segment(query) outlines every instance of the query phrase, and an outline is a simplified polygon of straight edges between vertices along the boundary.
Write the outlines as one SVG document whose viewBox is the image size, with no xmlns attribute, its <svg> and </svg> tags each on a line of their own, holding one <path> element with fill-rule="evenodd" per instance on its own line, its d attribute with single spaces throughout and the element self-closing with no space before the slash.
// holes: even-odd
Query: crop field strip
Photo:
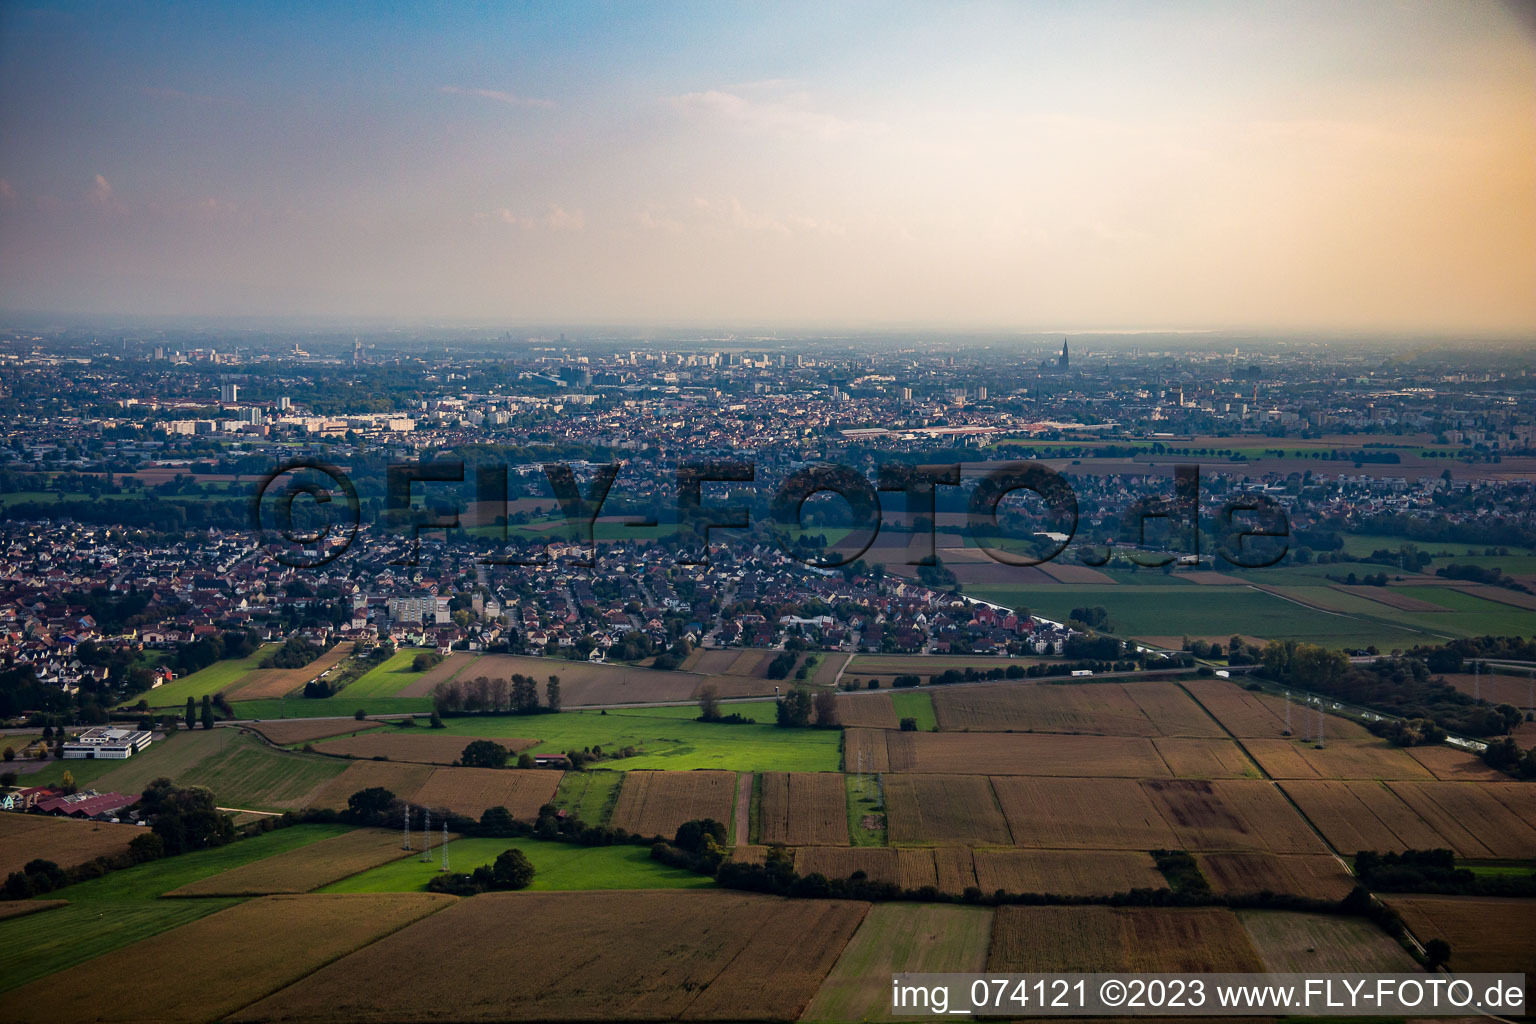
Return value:
<svg viewBox="0 0 1536 1024">
<path fill-rule="evenodd" d="M 978 775 L 943 775 L 889 774 L 883 779 L 888 821 L 888 840 L 894 844 L 922 843 L 984 845 L 1011 843 L 1009 828 L 987 777 Z"/>
<path fill-rule="evenodd" d="M 339 664 L 352 653 L 354 645 L 349 641 L 343 641 L 307 665 L 292 669 L 257 669 L 236 681 L 225 693 L 230 700 L 250 700 L 280 698 L 299 688 Z"/>
<path fill-rule="evenodd" d="M 1280 784 L 1335 849 L 1351 854 L 1360 850 L 1393 851 L 1445 848 L 1467 858 L 1536 858 L 1536 796 L 1522 783 L 1395 782 L 1391 783 L 1336 781 L 1287 781 Z"/>
<path fill-rule="evenodd" d="M 433 667 L 409 680 L 405 685 L 395 692 L 394 697 L 430 697 L 438 684 L 455 679 L 478 659 L 479 655 L 463 652 L 453 653 Z"/>
<path fill-rule="evenodd" d="M 319 756 L 274 750 L 256 737 L 230 727 L 180 732 L 124 762 L 115 762 L 112 768 L 92 783 L 101 792 L 140 793 L 153 779 L 164 776 L 181 785 L 203 785 L 213 790 L 223 806 L 273 811 L 296 810 L 309 805 L 317 792 L 341 773 L 341 762 Z"/>
<path fill-rule="evenodd" d="M 1384 740 L 1372 738 L 1368 740 L 1326 740 L 1321 750 L 1315 744 L 1295 739 L 1249 739 L 1243 744 L 1269 776 L 1276 779 L 1332 779 L 1431 780 L 1433 774 L 1402 748 L 1392 746 Z"/>
<path fill-rule="evenodd" d="M 801 1018 L 806 1021 L 890 1019 L 890 976 L 896 972 L 953 972 L 978 973 L 984 969 L 994 913 L 988 908 L 889 903 L 873 905 Z"/>
<path fill-rule="evenodd" d="M 1467 751 L 1444 745 L 1433 745 L 1405 748 L 1408 754 L 1421 764 L 1439 781 L 1508 782 L 1509 776 L 1488 765 L 1479 757 Z"/>
<path fill-rule="evenodd" d="M 553 675 L 560 677 L 562 702 L 569 707 L 588 705 L 690 700 L 710 677 L 696 673 L 665 671 L 615 664 L 597 664 L 556 659 L 494 654 L 482 656 L 473 666 L 461 671 L 457 677 L 460 682 L 480 677 L 510 679 L 513 674 L 532 676 L 538 685 L 541 698 L 548 676 Z"/>
<path fill-rule="evenodd" d="M 1239 919 L 1226 908 L 1060 907 L 1002 906 L 996 912 L 987 966 L 991 972 L 1261 972 L 1262 963 Z"/>
<path fill-rule="evenodd" d="M 436 768 L 411 798 L 412 802 L 428 808 L 443 808 L 477 818 L 487 808 L 498 806 L 506 807 L 515 818 L 530 820 L 536 818 L 539 807 L 553 801 L 562 775 L 558 770 L 460 768 Z"/>
<path fill-rule="evenodd" d="M 847 795 L 843 775 L 834 773 L 762 773 L 759 842 L 767 844 L 804 845 L 839 845 L 848 843 Z"/>
<path fill-rule="evenodd" d="M 504 747 L 513 755 L 538 745 L 538 739 L 510 737 L 469 737 L 457 735 L 446 735 L 433 731 L 422 734 L 392 729 L 386 732 L 330 740 L 315 744 L 316 751 L 327 754 L 340 755 L 363 759 L 382 757 L 392 761 L 449 765 L 457 761 L 467 745 L 478 739 L 487 739 Z"/>
<path fill-rule="evenodd" d="M 1267 973 L 1311 973 L 1316 971 L 1371 973 L 1415 973 L 1422 968 L 1399 943 L 1370 921 L 1362 918 L 1263 910 L 1240 910 L 1236 913 Z"/>
<path fill-rule="evenodd" d="M 55 1024 L 59 1021 L 133 1022 L 151 1020 L 165 1024 L 196 1024 L 221 1018 L 337 959 L 457 902 L 454 897 L 434 894 L 390 894 L 358 896 L 272 896 L 241 903 L 112 952 L 6 994 L 6 1020 L 15 1024 Z M 143 984 L 144 967 L 156 964 L 195 965 L 196 984 Z M 103 986 L 112 997 L 103 999 Z"/>
<path fill-rule="evenodd" d="M 1354 887 L 1354 880 L 1333 855 L 1281 855 L 1252 852 L 1196 853 L 1195 858 L 1212 891 L 1220 894 L 1237 895 L 1268 891 L 1330 900 L 1343 899 Z"/>
<path fill-rule="evenodd" d="M 126 851 L 131 840 L 144 831 L 134 826 L 57 818 L 42 815 L 0 812 L 0 878 L 19 871 L 31 860 L 40 858 L 68 868 L 90 861 L 98 856 Z"/>
<path fill-rule="evenodd" d="M 1064 684 L 1060 683 L 1014 682 L 999 685 L 936 689 L 933 695 L 935 713 L 943 731 L 1041 732 L 1130 737 L 1223 737 L 1220 727 L 1177 684 L 1156 682 Z"/>
<path fill-rule="evenodd" d="M 1445 939 L 1451 946 L 1450 968 L 1457 972 L 1519 972 L 1527 974 L 1527 983 L 1536 972 L 1536 914 L 1532 914 L 1530 900 L 1456 896 L 1427 896 L 1392 896 L 1387 898 L 1388 905 L 1399 913 L 1408 927 L 1422 943 L 1435 938 Z"/>
<path fill-rule="evenodd" d="M 670 839 L 681 824 L 691 820 L 710 818 L 728 826 L 733 819 L 737 778 L 737 773 L 705 770 L 681 772 L 633 771 L 626 774 L 610 820 L 613 827 L 646 836 L 659 835 Z"/>
<path fill-rule="evenodd" d="M 388 789 L 401 799 L 411 800 L 416 792 L 423 786 L 434 770 L 431 766 L 390 762 L 361 761 L 346 764 L 345 770 L 313 793 L 310 806 L 339 810 L 346 808 L 348 798 L 354 793 L 367 788 L 378 787 Z"/>
<path fill-rule="evenodd" d="M 801 1015 L 868 911 L 866 904 L 843 901 L 788 901 L 746 894 L 626 892 L 622 893 L 492 893 L 461 901 L 319 970 L 228 1018 L 240 1022 L 342 1022 L 407 1024 L 442 1020 L 447 1005 L 455 1022 L 575 1020 L 792 1020 Z M 524 934 L 561 936 L 532 958 L 521 944 L 499 941 L 512 919 Z M 397 985 L 401 964 L 417 962 L 424 950 L 431 950 L 435 969 Z"/>
<path fill-rule="evenodd" d="M 410 855 L 416 851 L 403 849 L 401 834 L 391 829 L 363 828 L 243 865 L 179 887 L 165 894 L 172 897 L 246 896 L 307 893 L 324 885 Z"/>
<path fill-rule="evenodd" d="M 0 901 L 0 921 L 21 917 L 48 910 L 55 909 L 68 905 L 68 900 L 50 900 L 32 899 L 19 901 Z"/>
<path fill-rule="evenodd" d="M 258 733 L 274 744 L 284 746 L 306 743 L 317 740 L 360 732 L 379 727 L 384 723 L 377 721 L 368 721 L 320 719 L 296 719 L 259 722 L 247 727 Z"/>
<path fill-rule="evenodd" d="M 855 727 L 878 729 L 898 729 L 900 723 L 890 694 L 882 691 L 860 693 L 846 693 L 837 695 L 837 708 L 840 724 L 846 728 Z"/>
<path fill-rule="evenodd" d="M 795 870 L 802 876 L 819 873 L 830 879 L 844 879 L 861 870 L 871 881 L 894 884 L 903 888 L 916 889 L 926 886 L 938 887 L 938 875 L 933 851 L 926 848 L 830 847 L 799 847 L 794 849 Z"/>
<path fill-rule="evenodd" d="M 939 733 L 847 730 L 845 744 L 845 770 L 853 770 L 859 751 L 876 770 L 932 774 L 1005 775 L 1048 777 L 1168 778 L 1176 768 L 1189 769 L 1198 778 L 1222 775 L 1241 777 L 1256 773 L 1231 739 L 1119 737 L 1041 733 Z M 1167 758 L 1159 750 L 1165 748 L 1170 752 Z"/>
<path fill-rule="evenodd" d="M 1044 893 L 1075 896 L 1107 896 L 1140 888 L 1163 889 L 1168 884 L 1147 852 L 1071 850 L 1067 851 L 978 849 L 973 851 L 976 885 L 985 895 L 1000 890 L 1015 893 Z"/>
<path fill-rule="evenodd" d="M 1228 680 L 1191 678 L 1180 683 L 1210 714 L 1235 736 L 1241 739 L 1282 738 L 1286 728 L 1286 702 L 1284 698 L 1246 690 Z M 1330 714 L 1324 716 L 1324 734 L 1328 740 L 1373 738 L 1363 726 L 1346 718 Z M 1306 735 L 1310 724 L 1321 712 L 1294 700 L 1291 705 L 1291 732 L 1298 737 Z"/>
</svg>

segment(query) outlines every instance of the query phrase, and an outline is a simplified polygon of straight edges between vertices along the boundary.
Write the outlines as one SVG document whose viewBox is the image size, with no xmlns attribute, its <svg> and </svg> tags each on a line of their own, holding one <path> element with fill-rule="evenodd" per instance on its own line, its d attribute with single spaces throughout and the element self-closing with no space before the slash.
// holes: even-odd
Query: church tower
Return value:
<svg viewBox="0 0 1536 1024">
<path fill-rule="evenodd" d="M 1058 368 L 1064 370 L 1069 368 L 1069 356 L 1067 339 L 1064 339 L 1061 353 L 1058 360 Z"/>
</svg>

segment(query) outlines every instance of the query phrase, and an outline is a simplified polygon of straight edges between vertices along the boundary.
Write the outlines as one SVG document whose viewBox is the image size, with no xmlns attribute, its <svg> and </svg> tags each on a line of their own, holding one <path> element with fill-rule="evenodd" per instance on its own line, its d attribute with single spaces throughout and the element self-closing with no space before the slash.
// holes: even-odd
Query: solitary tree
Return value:
<svg viewBox="0 0 1536 1024">
<path fill-rule="evenodd" d="M 467 745 L 461 754 L 460 762 L 465 767 L 504 768 L 510 754 L 507 748 L 491 740 L 475 740 Z"/>
<path fill-rule="evenodd" d="M 185 713 L 185 721 L 187 729 L 194 729 L 197 723 L 196 708 L 195 700 L 192 696 L 188 696 L 186 700 Z"/>
<path fill-rule="evenodd" d="M 3 755 L 3 760 L 6 762 L 13 762 L 16 758 L 16 753 L 14 747 L 8 746 L 4 748 Z"/>
<path fill-rule="evenodd" d="M 535 871 L 534 867 L 523 852 L 514 848 L 505 851 L 498 856 L 492 867 L 492 878 L 494 886 L 499 889 L 524 889 L 533 881 Z"/>
<path fill-rule="evenodd" d="M 699 699 L 700 719 L 706 721 L 714 721 L 720 717 L 718 688 L 715 684 L 711 683 L 706 685 L 701 689 Z"/>
<path fill-rule="evenodd" d="M 558 675 L 549 675 L 546 690 L 546 702 L 551 712 L 559 712 L 561 708 L 560 680 Z"/>
<path fill-rule="evenodd" d="M 202 698 L 201 713 L 201 720 L 202 726 L 205 730 L 213 728 L 214 718 L 211 696 L 206 695 Z"/>
<path fill-rule="evenodd" d="M 1447 941 L 1440 938 L 1428 940 L 1425 946 L 1425 950 L 1428 966 L 1432 969 L 1448 963 L 1451 956 L 1451 947 Z"/>
<path fill-rule="evenodd" d="M 814 699 L 815 720 L 817 725 L 823 727 L 836 727 L 839 723 L 837 704 L 835 693 L 829 689 L 817 693 Z"/>
</svg>

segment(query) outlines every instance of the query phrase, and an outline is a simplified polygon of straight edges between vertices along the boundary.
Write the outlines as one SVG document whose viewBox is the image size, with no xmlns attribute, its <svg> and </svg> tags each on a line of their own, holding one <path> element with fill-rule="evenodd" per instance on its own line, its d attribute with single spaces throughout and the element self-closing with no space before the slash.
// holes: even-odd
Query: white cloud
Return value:
<svg viewBox="0 0 1536 1024">
<path fill-rule="evenodd" d="M 443 94 L 475 97 L 490 100 L 514 107 L 533 108 L 552 108 L 555 104 L 548 99 L 520 96 L 504 91 L 462 87 L 450 85 L 442 85 L 438 91 Z"/>
<path fill-rule="evenodd" d="M 869 134 L 884 131 L 882 124 L 847 119 L 809 108 L 803 96 L 796 96 L 792 102 L 776 100 L 754 100 L 721 89 L 682 94 L 671 101 L 686 114 L 746 131 L 790 136 L 835 139 L 857 134 Z"/>
<path fill-rule="evenodd" d="M 88 197 L 91 202 L 99 206 L 106 207 L 113 205 L 114 201 L 114 191 L 109 181 L 102 174 L 97 174 L 94 179 L 94 183 L 88 193 Z"/>
</svg>

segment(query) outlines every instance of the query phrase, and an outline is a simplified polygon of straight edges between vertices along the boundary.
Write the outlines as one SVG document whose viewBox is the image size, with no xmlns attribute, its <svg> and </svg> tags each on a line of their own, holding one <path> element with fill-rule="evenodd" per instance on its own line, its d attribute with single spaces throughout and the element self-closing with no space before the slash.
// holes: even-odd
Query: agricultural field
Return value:
<svg viewBox="0 0 1536 1024">
<path fill-rule="evenodd" d="M 926 732 L 936 730 L 938 726 L 932 698 L 929 693 L 906 690 L 892 694 L 892 703 L 897 715 L 898 719 L 913 718 L 917 730 Z"/>
<path fill-rule="evenodd" d="M 348 797 L 361 790 L 376 787 L 387 789 L 402 799 L 411 800 L 436 770 L 430 766 L 395 762 L 357 761 L 345 765 L 344 770 L 311 794 L 309 806 L 337 810 L 346 809 Z M 338 765 L 344 762 L 327 759 Z"/>
<path fill-rule="evenodd" d="M 272 896 L 232 906 L 106 954 L 81 965 L 6 994 L 6 1019 L 19 1024 L 65 1020 L 186 1022 L 192 1024 L 218 1019 L 338 958 L 456 902 L 453 897 L 434 894 L 397 894 L 368 896 Z M 142 984 L 145 964 L 191 966 L 197 985 Z M 113 996 L 102 999 L 103 986 Z"/>
<path fill-rule="evenodd" d="M 1252 850 L 1297 854 L 1325 852 L 1318 838 L 1270 782 L 1255 780 L 1228 780 L 1212 781 L 1152 779 L 1140 784 L 1178 839 L 1175 847 L 1195 851 Z"/>
<path fill-rule="evenodd" d="M 489 739 L 507 749 L 511 758 L 515 761 L 515 755 L 538 744 L 536 739 L 509 737 L 467 737 L 459 735 L 446 735 L 440 730 L 402 730 L 391 728 L 384 731 L 323 741 L 315 744 L 315 750 L 320 753 L 363 759 L 384 758 L 391 761 L 451 765 L 458 761 L 466 746 L 478 739 Z"/>
<path fill-rule="evenodd" d="M 958 844 L 971 845 L 1008 844 L 1013 841 L 988 777 L 979 775 L 946 775 L 890 774 L 884 780 L 889 842 L 904 844 Z"/>
<path fill-rule="evenodd" d="M 624 773 L 605 770 L 585 770 L 563 773 L 554 801 L 557 807 L 591 825 L 598 826 L 607 825 L 623 779 Z"/>
<path fill-rule="evenodd" d="M 1360 918 L 1260 910 L 1241 910 L 1236 912 L 1267 973 L 1357 972 L 1362 973 L 1416 973 L 1422 968 L 1398 942 L 1368 920 Z"/>
<path fill-rule="evenodd" d="M 945 731 L 1041 732 L 1126 737 L 1219 737 L 1224 735 L 1217 724 L 1175 684 L 1102 682 L 1083 684 L 1016 682 L 958 688 L 940 688 L 932 695 L 938 725 Z"/>
<path fill-rule="evenodd" d="M 1015 845 L 1039 849 L 1134 850 L 1169 849 L 1179 847 L 1178 839 L 1138 780 L 1126 779 L 1062 779 L 995 777 L 992 782 Z"/>
<path fill-rule="evenodd" d="M 430 808 L 443 808 L 477 818 L 488 808 L 498 806 L 506 807 L 515 819 L 533 820 L 540 807 L 553 801 L 562 773 L 557 771 L 533 769 L 488 769 L 459 767 L 436 769 L 408 799 L 415 804 Z"/>
<path fill-rule="evenodd" d="M 699 712 L 695 705 L 602 711 L 574 711 L 534 716 L 472 716 L 447 720 L 446 735 L 491 737 L 536 735 L 541 743 L 530 752 L 537 754 L 600 748 L 610 756 L 629 746 L 637 751 L 633 757 L 604 760 L 601 766 L 620 769 L 690 770 L 698 768 L 737 771 L 838 771 L 840 731 L 834 729 L 788 730 L 775 727 L 772 700 L 728 705 L 725 710 L 753 720 L 751 724 L 702 723 L 694 720 Z"/>
<path fill-rule="evenodd" d="M 1172 770 L 1154 741 L 1143 737 L 1110 737 L 1036 733 L 954 733 L 886 732 L 859 738 L 860 749 L 870 750 L 878 764 L 882 759 L 874 747 L 882 735 L 885 739 L 884 761 L 892 772 L 1015 775 L 1046 777 L 1103 777 L 1148 778 L 1170 777 Z M 1186 762 L 1199 764 L 1202 776 L 1210 773 L 1213 765 L 1227 765 L 1234 775 L 1244 773 L 1244 761 L 1230 739 L 1186 739 L 1169 746 Z"/>
<path fill-rule="evenodd" d="M 438 684 L 457 678 L 459 674 L 479 658 L 479 655 L 466 652 L 457 652 L 451 654 L 437 665 L 423 673 L 413 673 L 403 686 L 392 695 L 398 698 L 416 698 L 431 697 Z M 416 653 L 421 653 L 419 649 L 413 651 L 413 660 Z"/>
<path fill-rule="evenodd" d="M 42 986 L 46 990 L 53 976 L 98 957 L 230 906 L 234 900 L 181 900 L 108 905 L 74 902 L 47 912 L 46 917 L 16 916 L 0 920 L 0 1002 L 5 1007 L 7 1023 L 14 1019 L 10 1011 L 13 997 L 11 990 L 48 977 Z M 64 1019 L 55 1014 L 49 1018 L 54 1023 Z"/>
<path fill-rule="evenodd" d="M 854 1021 L 894 1019 L 890 1016 L 890 975 L 901 972 L 979 972 L 984 969 L 994 913 L 989 908 L 892 903 L 873 905 L 801 1018 L 805 1021 Z"/>
<path fill-rule="evenodd" d="M 258 669 L 261 660 L 275 651 L 279 645 L 268 644 L 244 658 L 218 661 L 205 668 L 128 699 L 117 706 L 128 707 L 135 705 L 142 699 L 152 708 L 182 709 L 188 696 L 200 701 L 203 696 L 221 692 L 230 693 L 235 683 Z"/>
<path fill-rule="evenodd" d="M 1231 735 L 1244 739 L 1283 738 L 1288 729 L 1297 736 L 1316 735 L 1316 720 L 1322 718 L 1325 739 L 1371 739 L 1371 735 L 1364 727 L 1353 721 L 1337 715 L 1325 714 L 1298 701 L 1288 702 L 1282 697 L 1245 689 L 1226 679 L 1182 679 L 1181 684 Z"/>
<path fill-rule="evenodd" d="M 1262 972 L 1262 963 L 1238 917 L 1226 908 L 1181 908 L 1043 907 L 1003 906 L 996 911 L 986 970 L 1002 972 Z"/>
<path fill-rule="evenodd" d="M 845 783 L 842 775 L 833 773 L 763 773 L 761 777 L 760 823 L 757 841 L 766 844 L 841 846 L 849 841 Z"/>
<path fill-rule="evenodd" d="M 425 674 L 417 672 L 412 667 L 413 660 L 424 651 L 413 648 L 404 648 L 396 651 L 388 660 L 376 665 L 344 688 L 344 692 L 350 697 L 367 696 L 394 696 Z"/>
<path fill-rule="evenodd" d="M 297 745 L 337 736 L 349 735 L 378 727 L 384 723 L 376 721 L 360 722 L 350 719 L 303 719 L 268 721 L 248 726 L 251 730 L 260 734 L 274 744 L 281 746 Z"/>
<path fill-rule="evenodd" d="M 246 701 L 281 698 L 333 669 L 351 655 L 354 645 L 348 641 L 343 641 L 303 667 L 292 669 L 256 669 L 238 681 L 226 694 L 232 700 Z"/>
<path fill-rule="evenodd" d="M 978 850 L 973 853 L 976 884 L 986 895 L 1001 889 L 1013 893 L 1044 893 L 1073 896 L 1106 896 L 1141 888 L 1160 889 L 1168 886 L 1149 853 L 1139 851 Z"/>
<path fill-rule="evenodd" d="M 1451 896 L 1388 897 L 1387 904 L 1399 913 L 1412 933 L 1423 943 L 1436 938 L 1444 939 L 1451 946 L 1450 967 L 1455 972 L 1522 972 L 1529 978 L 1536 974 L 1536 915 L 1531 914 L 1530 900 Z"/>
<path fill-rule="evenodd" d="M 1184 738 L 1157 738 L 1152 741 L 1154 747 L 1167 766 L 1169 773 L 1177 778 L 1209 779 L 1230 778 L 1261 778 L 1261 772 L 1238 745 L 1227 741 Z"/>
<path fill-rule="evenodd" d="M 65 868 L 73 867 L 103 855 L 125 852 L 130 841 L 145 830 L 129 824 L 112 824 L 56 818 L 42 815 L 0 812 L 0 879 L 22 868 L 29 861 L 39 858 L 51 861 Z"/>
<path fill-rule="evenodd" d="M 403 848 L 401 835 L 394 830 L 362 828 L 221 872 L 171 890 L 165 895 L 175 897 L 239 896 L 303 893 L 410 854 Z"/>
<path fill-rule="evenodd" d="M 1445 745 L 1432 745 L 1406 748 L 1409 755 L 1426 768 L 1438 781 L 1508 782 L 1509 776 L 1487 765 L 1480 757 L 1462 749 Z"/>
<path fill-rule="evenodd" d="M 890 693 L 882 691 L 862 691 L 857 693 L 842 693 L 837 696 L 837 710 L 839 722 L 843 727 L 854 727 L 880 729 L 898 729 L 899 719 Z"/>
<path fill-rule="evenodd" d="M 409 1022 L 441 1020 L 444 1005 L 453 1005 L 455 1021 L 634 1020 L 793 1020 L 801 1015 L 868 911 L 867 904 L 838 901 L 788 901 L 742 894 L 667 892 L 607 893 L 493 893 L 464 900 L 325 967 L 228 1018 L 244 1023 L 296 1021 Z M 526 935 L 560 935 L 560 942 L 541 945 L 539 956 L 530 957 L 521 945 L 494 941 L 513 919 Z M 413 976 L 409 985 L 390 984 L 404 963 L 416 962 L 423 950 L 433 950 L 434 971 Z"/>
<path fill-rule="evenodd" d="M 1536 681 L 1532 676 L 1489 673 L 1459 673 L 1447 674 L 1442 677 L 1446 682 L 1462 693 L 1473 695 L 1495 704 L 1504 703 L 1523 709 L 1536 709 L 1533 694 Z M 1529 631 L 1536 632 L 1536 625 Z"/>
<path fill-rule="evenodd" d="M 1321 750 L 1313 743 L 1295 739 L 1250 739 L 1244 745 L 1268 775 L 1276 779 L 1339 779 L 1428 780 L 1434 776 L 1405 749 L 1391 745 L 1385 740 L 1374 738 L 1366 740 L 1326 740 Z"/>
<path fill-rule="evenodd" d="M 447 848 L 451 871 L 469 872 L 482 865 L 489 866 L 505 849 L 520 849 L 534 865 L 536 874 L 529 891 L 572 891 L 632 889 L 714 888 L 710 877 L 653 861 L 648 846 L 624 845 L 589 847 L 536 839 L 453 838 Z M 442 852 L 440 836 L 434 835 L 430 860 L 423 862 L 419 857 L 421 841 L 417 836 L 418 856 L 407 855 L 325 886 L 318 891 L 329 893 L 420 892 L 441 872 Z"/>
<path fill-rule="evenodd" d="M 910 890 L 937 885 L 937 869 L 932 850 L 864 847 L 797 847 L 794 852 L 795 870 L 802 876 L 818 873 L 830 879 L 845 879 L 862 870 L 870 881 L 893 884 Z"/>
<path fill-rule="evenodd" d="M 69 905 L 67 900 L 54 900 L 32 899 L 30 900 L 0 902 L 0 921 L 32 914 Z"/>
<path fill-rule="evenodd" d="M 1221 894 L 1246 894 L 1266 891 L 1333 900 L 1341 899 L 1353 889 L 1354 881 L 1337 859 L 1330 855 L 1280 855 L 1250 852 L 1198 853 L 1195 858 L 1212 891 Z"/>
<path fill-rule="evenodd" d="M 1291 781 L 1280 784 L 1334 848 L 1349 855 L 1361 850 L 1400 852 L 1407 849 L 1450 849 L 1462 858 L 1536 858 L 1536 793 L 1523 783 Z"/>
<path fill-rule="evenodd" d="M 515 674 L 530 676 L 537 681 L 542 701 L 547 678 L 551 675 L 559 676 L 562 705 L 574 708 L 580 706 L 690 700 L 708 677 L 695 673 L 676 671 L 661 671 L 619 664 L 595 664 L 570 660 L 509 655 L 485 655 L 457 675 L 460 682 L 480 677 L 509 679 Z"/>
<path fill-rule="evenodd" d="M 202 785 L 212 790 L 220 807 L 275 811 L 308 807 L 318 790 L 342 772 L 342 762 L 318 756 L 273 750 L 258 739 L 232 727 L 177 732 L 125 762 L 110 762 L 115 766 L 95 780 L 94 786 L 102 792 L 140 793 L 156 777 L 164 776 L 181 785 Z"/>
<path fill-rule="evenodd" d="M 733 819 L 737 778 L 734 773 L 713 771 L 666 772 L 634 771 L 626 775 L 610 820 L 611 825 L 639 835 L 672 837 L 680 825 L 690 820 L 710 818 L 728 827 Z"/>
</svg>

